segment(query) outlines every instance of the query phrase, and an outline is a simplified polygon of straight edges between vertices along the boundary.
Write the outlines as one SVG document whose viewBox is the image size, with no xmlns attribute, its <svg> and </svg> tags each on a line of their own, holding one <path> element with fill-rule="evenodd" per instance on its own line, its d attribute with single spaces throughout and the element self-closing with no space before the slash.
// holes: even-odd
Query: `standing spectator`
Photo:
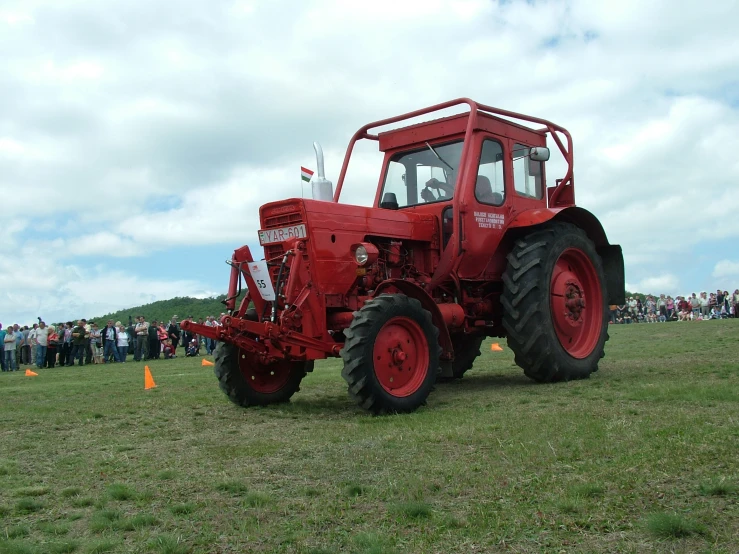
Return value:
<svg viewBox="0 0 739 554">
<path fill-rule="evenodd" d="M 158 334 L 158 325 L 156 320 L 153 320 L 151 324 L 147 329 L 148 333 L 148 343 L 149 359 L 159 359 L 160 355 L 160 344 Z"/>
<path fill-rule="evenodd" d="M 60 347 L 59 364 L 61 367 L 71 365 L 72 343 L 72 331 L 73 325 L 71 321 L 68 321 L 59 333 L 60 337 Z"/>
<path fill-rule="evenodd" d="M 0 324 L 0 347 L 2 347 L 2 355 L 0 355 L 0 366 L 2 367 L 2 371 L 7 371 L 5 360 L 4 347 L 4 339 L 7 333 L 8 332 L 2 329 L 2 324 Z"/>
<path fill-rule="evenodd" d="M 725 294 L 719 289 L 717 289 L 716 294 L 716 304 L 718 309 L 721 310 L 722 306 L 723 308 L 725 304 Z"/>
<path fill-rule="evenodd" d="M 646 302 L 646 311 L 647 315 L 656 315 L 656 302 L 654 298 L 651 295 L 647 297 Z M 656 322 L 656 317 L 655 320 Z"/>
<path fill-rule="evenodd" d="M 36 330 L 36 334 L 35 338 L 36 344 L 36 355 L 35 359 L 37 368 L 42 368 L 46 361 L 48 342 L 49 329 L 46 326 L 45 322 L 40 321 Z"/>
<path fill-rule="evenodd" d="M 4 351 L 3 355 L 4 361 L 4 366 L 3 371 L 11 371 L 16 370 L 15 363 L 16 338 L 13 327 L 11 324 L 8 328 L 4 335 L 3 339 Z"/>
<path fill-rule="evenodd" d="M 85 363 L 89 365 L 93 362 L 93 351 L 92 324 L 95 322 L 89 322 L 85 321 L 85 326 L 87 333 L 87 340 L 85 355 Z"/>
<path fill-rule="evenodd" d="M 136 317 L 137 321 L 134 330 L 136 338 L 136 343 L 134 357 L 135 362 L 142 361 L 146 356 L 146 346 L 148 338 L 148 329 L 149 325 L 145 321 L 144 316 L 141 315 Z"/>
<path fill-rule="evenodd" d="M 181 337 L 181 343 L 185 349 L 186 353 L 189 346 L 194 337 L 192 332 L 188 331 L 181 331 L 180 339 Z M 192 321 L 193 316 L 189 316 L 182 321 Z"/>
<path fill-rule="evenodd" d="M 710 312 L 710 301 L 706 292 L 701 292 L 700 296 L 698 300 L 700 308 L 700 313 L 703 318 L 707 318 Z"/>
<path fill-rule="evenodd" d="M 157 330 L 157 336 L 159 344 L 159 352 L 161 353 L 163 350 L 164 343 L 168 338 L 167 326 L 164 321 L 160 321 L 158 325 Z"/>
<path fill-rule="evenodd" d="M 656 304 L 657 309 L 659 316 L 659 321 L 663 322 L 667 321 L 667 316 L 666 299 L 664 294 L 660 294 L 660 296 Z"/>
<path fill-rule="evenodd" d="M 111 354 L 115 363 L 120 361 L 118 349 L 118 332 L 112 319 L 109 319 L 105 328 L 102 333 L 103 345 L 104 345 L 103 356 L 103 363 L 109 363 Z"/>
<path fill-rule="evenodd" d="M 175 352 L 180 339 L 181 331 L 179 325 L 177 321 L 177 317 L 175 314 L 171 319 L 167 330 L 168 336 L 172 342 L 172 347 Z"/>
<path fill-rule="evenodd" d="M 21 352 L 21 346 L 23 338 L 22 330 L 18 324 L 14 324 L 13 329 L 14 329 L 14 333 L 16 340 L 15 361 L 15 365 L 16 369 L 19 369 L 21 364 L 20 354 Z"/>
<path fill-rule="evenodd" d="M 28 342 L 30 349 L 31 361 L 30 363 L 35 366 L 36 360 L 36 349 L 37 345 L 36 336 L 38 327 L 38 323 L 34 323 L 29 333 Z"/>
<path fill-rule="evenodd" d="M 733 314 L 735 318 L 739 317 L 739 289 L 735 289 L 734 293 L 733 294 Z"/>
<path fill-rule="evenodd" d="M 87 348 L 88 340 L 88 332 L 85 325 L 86 321 L 83 319 L 78 321 L 77 326 L 72 329 L 72 343 L 73 345 L 72 356 L 68 363 L 69 366 L 74 365 L 74 360 L 78 358 L 78 365 L 83 367 Z"/>
<path fill-rule="evenodd" d="M 102 334 L 96 322 L 91 322 L 90 340 L 90 344 L 92 351 L 92 360 L 94 364 L 102 364 Z"/>
<path fill-rule="evenodd" d="M 52 325 L 48 326 L 47 345 L 47 350 L 46 354 L 45 367 L 54 368 L 56 363 L 56 358 L 57 350 L 59 342 L 59 336 L 56 332 L 56 327 Z"/>
<path fill-rule="evenodd" d="M 21 348 L 21 364 L 27 365 L 31 363 L 31 346 L 29 337 L 30 331 L 29 326 L 24 326 L 23 331 L 23 340 Z"/>
<path fill-rule="evenodd" d="M 135 342 L 136 344 L 135 336 L 136 338 L 135 327 L 132 317 L 129 314 L 129 324 L 127 328 L 127 332 L 129 339 L 129 343 L 128 354 L 134 354 L 135 350 Z"/>
<path fill-rule="evenodd" d="M 128 351 L 129 343 L 129 335 L 125 327 L 119 322 L 117 322 L 118 330 L 117 340 L 119 359 L 120 363 L 125 363 Z"/>
<path fill-rule="evenodd" d="M 671 321 L 674 319 L 675 313 L 675 303 L 672 297 L 668 296 L 666 301 L 667 321 Z"/>
<path fill-rule="evenodd" d="M 207 337 L 205 339 L 206 354 L 212 355 L 215 348 L 215 340 Z M 611 323 L 615 323 L 616 318 L 615 315 L 616 305 L 611 305 L 613 306 L 609 306 L 610 312 Z M 216 325 L 213 316 L 208 316 L 206 320 L 205 325 L 209 327 L 215 327 Z"/>
</svg>

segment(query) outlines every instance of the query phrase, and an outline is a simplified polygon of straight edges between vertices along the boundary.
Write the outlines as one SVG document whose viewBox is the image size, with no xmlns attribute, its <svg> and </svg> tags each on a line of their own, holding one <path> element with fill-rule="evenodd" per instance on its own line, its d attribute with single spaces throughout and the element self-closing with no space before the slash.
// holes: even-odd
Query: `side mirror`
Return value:
<svg viewBox="0 0 739 554">
<path fill-rule="evenodd" d="M 550 152 L 549 148 L 545 147 L 532 147 L 530 150 L 529 156 L 532 161 L 541 162 L 545 162 L 549 160 L 550 156 Z"/>
</svg>

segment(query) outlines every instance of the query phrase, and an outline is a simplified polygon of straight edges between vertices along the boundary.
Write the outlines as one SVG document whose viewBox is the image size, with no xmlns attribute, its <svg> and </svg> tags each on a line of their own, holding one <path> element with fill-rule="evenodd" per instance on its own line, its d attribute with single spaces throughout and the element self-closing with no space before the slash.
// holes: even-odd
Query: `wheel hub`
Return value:
<svg viewBox="0 0 739 554">
<path fill-rule="evenodd" d="M 407 354 L 403 351 L 401 345 L 397 348 L 392 350 L 392 354 L 394 363 L 399 366 L 402 366 L 402 364 L 407 358 Z"/>
<path fill-rule="evenodd" d="M 264 394 L 270 394 L 278 391 L 286 385 L 289 379 L 291 367 L 290 362 L 282 360 L 267 364 L 262 362 L 258 356 L 241 351 L 239 355 L 239 367 L 249 386 L 257 392 Z"/>
<path fill-rule="evenodd" d="M 399 397 L 408 396 L 414 393 L 421 385 L 428 369 L 429 361 L 428 344 L 424 334 L 418 323 L 407 317 L 395 317 L 386 322 L 376 336 L 373 351 L 373 359 L 376 377 L 381 386 L 389 393 Z"/>
<path fill-rule="evenodd" d="M 563 348 L 575 358 L 586 358 L 595 347 L 599 338 L 603 315 L 602 298 L 598 277 L 592 262 L 586 253 L 579 249 L 569 248 L 562 253 L 555 264 L 551 278 L 550 293 L 551 314 L 555 332 Z"/>
</svg>

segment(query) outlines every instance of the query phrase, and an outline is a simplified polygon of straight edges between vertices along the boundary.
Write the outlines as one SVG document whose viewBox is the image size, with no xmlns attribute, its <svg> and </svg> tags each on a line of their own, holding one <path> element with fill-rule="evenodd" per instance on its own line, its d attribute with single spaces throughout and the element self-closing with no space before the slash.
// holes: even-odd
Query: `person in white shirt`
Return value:
<svg viewBox="0 0 739 554">
<path fill-rule="evenodd" d="M 128 351 L 129 337 L 125 327 L 121 322 L 115 322 L 118 329 L 117 342 L 119 361 L 125 364 Z"/>
<path fill-rule="evenodd" d="M 36 335 L 38 324 L 33 324 L 33 326 L 29 333 L 27 337 L 27 344 L 30 348 L 31 360 L 31 364 L 35 365 L 36 357 L 36 348 L 37 344 L 36 339 Z"/>
<path fill-rule="evenodd" d="M 710 304 L 709 299 L 706 292 L 701 292 L 700 299 L 699 298 L 700 306 L 700 310 L 703 317 L 704 318 L 708 317 L 710 312 Z"/>
<path fill-rule="evenodd" d="M 46 326 L 45 322 L 41 321 L 38 328 L 36 329 L 35 338 L 36 348 L 35 346 L 36 356 L 36 367 L 40 369 L 42 368 L 46 360 L 49 330 Z"/>
<path fill-rule="evenodd" d="M 134 361 L 142 361 L 148 357 L 148 329 L 149 325 L 145 320 L 144 316 L 137 316 L 137 323 L 134 330 L 136 336 L 136 340 L 134 356 Z"/>
<path fill-rule="evenodd" d="M 16 367 L 15 363 L 16 359 L 15 355 L 16 347 L 16 337 L 13 326 L 10 325 L 4 338 L 4 350 L 3 354 L 7 371 L 14 371 Z"/>
</svg>

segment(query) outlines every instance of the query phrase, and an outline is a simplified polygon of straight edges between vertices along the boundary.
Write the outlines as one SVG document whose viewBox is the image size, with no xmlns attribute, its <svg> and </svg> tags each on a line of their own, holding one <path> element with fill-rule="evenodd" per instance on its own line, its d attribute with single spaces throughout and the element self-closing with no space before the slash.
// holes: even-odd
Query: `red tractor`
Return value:
<svg viewBox="0 0 739 554">
<path fill-rule="evenodd" d="M 485 337 L 504 337 L 526 375 L 541 383 L 586 378 L 597 369 L 607 339 L 608 305 L 624 303 L 624 270 L 621 246 L 609 244 L 602 225 L 592 213 L 575 206 L 572 138 L 566 129 L 545 120 L 487 106 L 462 98 L 369 124 L 358 130 L 349 144 L 334 195 L 323 173 L 323 155 L 317 147 L 319 176 L 314 185 L 314 199 L 290 198 L 261 206 L 259 239 L 265 259 L 255 261 L 247 245 L 236 250 L 231 260 L 231 277 L 226 304 L 228 312 L 214 328 L 183 321 L 184 328 L 218 341 L 214 368 L 223 391 L 240 406 L 263 405 L 290 400 L 316 359 L 341 356 L 350 396 L 371 413 L 411 412 L 424 404 L 438 379 L 460 379 L 473 365 Z M 354 144 L 360 139 L 376 140 L 385 158 L 372 208 L 338 203 Z M 370 130 L 466 103 L 470 111 L 371 135 Z M 568 165 L 564 177 L 546 187 L 547 135 L 551 138 Z M 244 280 L 247 290 L 237 307 Z"/>
</svg>

